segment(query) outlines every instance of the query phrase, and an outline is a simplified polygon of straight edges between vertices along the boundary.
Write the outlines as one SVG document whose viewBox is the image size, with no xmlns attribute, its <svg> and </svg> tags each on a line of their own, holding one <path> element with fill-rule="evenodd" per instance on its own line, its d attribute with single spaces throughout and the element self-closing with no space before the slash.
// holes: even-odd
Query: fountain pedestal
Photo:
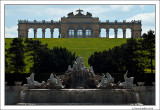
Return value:
<svg viewBox="0 0 160 110">
<path fill-rule="evenodd" d="M 30 90 L 25 90 L 21 92 L 21 99 L 20 103 L 47 103 L 66 104 L 73 104 L 71 103 L 78 104 L 85 104 L 83 105 L 92 104 L 102 104 L 106 105 L 107 104 L 111 105 L 118 104 L 132 104 L 137 103 L 139 102 L 139 98 L 138 93 L 130 89 L 28 89 Z"/>
</svg>

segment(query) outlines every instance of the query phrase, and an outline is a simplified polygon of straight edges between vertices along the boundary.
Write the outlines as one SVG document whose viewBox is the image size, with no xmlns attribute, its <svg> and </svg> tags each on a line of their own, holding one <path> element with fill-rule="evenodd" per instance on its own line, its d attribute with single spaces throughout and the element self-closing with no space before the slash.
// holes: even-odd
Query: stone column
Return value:
<svg viewBox="0 0 160 110">
<path fill-rule="evenodd" d="M 74 30 L 74 38 L 77 38 L 77 30 Z"/>
<path fill-rule="evenodd" d="M 51 38 L 53 38 L 53 31 L 54 33 L 53 29 L 50 30 L 51 34 Z"/>
<path fill-rule="evenodd" d="M 85 34 L 86 30 L 82 30 L 83 33 L 82 36 L 84 39 L 86 36 L 86 32 Z M 88 35 L 87 37 L 89 37 Z"/>
<path fill-rule="evenodd" d="M 28 29 L 26 29 L 26 34 L 25 38 L 28 38 Z"/>
<path fill-rule="evenodd" d="M 109 38 L 109 29 L 106 29 L 106 38 Z"/>
<path fill-rule="evenodd" d="M 34 29 L 34 38 L 37 38 L 37 29 Z"/>
<path fill-rule="evenodd" d="M 134 30 L 131 30 L 131 38 L 135 37 L 134 36 Z"/>
<path fill-rule="evenodd" d="M 42 29 L 42 38 L 45 38 L 45 29 Z"/>
<path fill-rule="evenodd" d="M 61 38 L 61 32 L 59 28 L 59 34 L 58 38 Z"/>
<path fill-rule="evenodd" d="M 123 29 L 123 38 L 126 38 L 126 29 Z"/>
<path fill-rule="evenodd" d="M 91 30 L 91 36 L 89 37 L 93 38 L 93 30 Z"/>
<path fill-rule="evenodd" d="M 69 35 L 69 30 L 67 30 L 67 38 L 71 37 Z"/>
<path fill-rule="evenodd" d="M 113 37 L 117 38 L 117 31 L 119 30 L 115 29 L 114 30 L 115 36 Z"/>
</svg>

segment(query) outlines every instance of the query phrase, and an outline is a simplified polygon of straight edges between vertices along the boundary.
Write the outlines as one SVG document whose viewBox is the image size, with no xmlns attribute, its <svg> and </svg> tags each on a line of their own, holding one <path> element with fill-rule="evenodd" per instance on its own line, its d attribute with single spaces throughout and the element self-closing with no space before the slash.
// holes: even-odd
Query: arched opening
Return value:
<svg viewBox="0 0 160 110">
<path fill-rule="evenodd" d="M 88 29 L 86 31 L 86 37 L 90 38 L 91 36 L 91 31 L 92 30 Z"/>
<path fill-rule="evenodd" d="M 50 28 L 46 28 L 45 31 L 45 38 L 51 38 L 51 30 L 50 32 L 51 29 Z"/>
<path fill-rule="evenodd" d="M 42 38 L 42 30 L 43 29 L 39 28 L 37 30 L 37 38 Z"/>
<path fill-rule="evenodd" d="M 75 30 L 71 29 L 69 31 L 69 38 L 74 38 L 74 31 Z"/>
<path fill-rule="evenodd" d="M 114 34 L 114 30 L 115 29 L 111 28 L 109 30 L 109 38 L 115 38 Z"/>
<path fill-rule="evenodd" d="M 82 30 L 80 28 L 77 32 L 77 38 L 81 38 L 83 34 Z"/>
<path fill-rule="evenodd" d="M 54 36 L 53 34 L 54 38 L 60 38 L 59 30 L 60 29 L 56 28 L 54 30 Z"/>
<path fill-rule="evenodd" d="M 102 28 L 100 34 L 101 34 L 100 37 L 102 38 L 106 38 L 106 29 L 104 28 Z"/>
<path fill-rule="evenodd" d="M 132 29 L 128 28 L 126 30 L 126 38 L 131 38 L 131 30 Z"/>
<path fill-rule="evenodd" d="M 28 38 L 34 38 L 34 29 L 32 28 L 31 27 L 28 31 Z"/>
<path fill-rule="evenodd" d="M 120 27 L 117 32 L 117 38 L 123 38 L 123 31 Z"/>
</svg>

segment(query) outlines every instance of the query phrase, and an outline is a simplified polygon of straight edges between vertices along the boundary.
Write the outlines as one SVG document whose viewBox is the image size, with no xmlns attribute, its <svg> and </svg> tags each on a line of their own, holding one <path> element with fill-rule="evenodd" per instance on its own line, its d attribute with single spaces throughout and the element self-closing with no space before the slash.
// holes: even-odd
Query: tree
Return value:
<svg viewBox="0 0 160 110">
<path fill-rule="evenodd" d="M 153 68 L 154 70 L 153 65 L 153 60 L 155 60 L 155 36 L 154 31 L 150 30 L 151 31 L 148 31 L 147 35 L 145 32 L 142 36 L 143 39 L 138 41 L 141 43 L 143 52 L 146 53 L 147 58 L 150 59 L 150 64 L 149 68 L 151 69 L 151 73 L 153 73 Z"/>
<path fill-rule="evenodd" d="M 72 53 L 65 48 L 59 47 L 53 47 L 51 51 L 54 53 L 52 55 L 54 59 L 53 62 L 54 67 L 51 67 L 55 69 L 53 70 L 52 71 L 60 73 L 61 72 L 65 72 L 67 69 L 69 65 L 73 65 L 74 61 L 76 58 L 75 53 L 72 54 Z"/>
<path fill-rule="evenodd" d="M 129 70 L 129 74 L 130 72 L 133 76 L 133 74 L 142 73 L 144 72 L 144 68 L 145 62 L 143 58 L 139 52 L 139 46 L 138 42 L 134 39 L 128 39 L 126 44 L 122 44 L 121 46 L 116 46 L 112 49 L 109 49 L 107 52 L 106 50 L 102 52 L 96 52 L 92 55 L 90 57 L 88 60 L 88 63 L 94 68 L 95 72 L 101 73 L 102 72 L 113 72 L 111 73 L 118 72 L 126 72 L 124 71 Z"/>
<path fill-rule="evenodd" d="M 50 73 L 54 72 L 58 74 L 60 74 L 66 71 L 68 67 L 68 65 L 73 65 L 73 61 L 75 60 L 75 53 L 73 54 L 65 48 L 59 47 L 53 47 L 53 49 L 49 49 L 41 48 L 41 50 L 39 51 L 41 51 L 38 55 L 39 59 L 38 64 L 39 62 L 39 66 L 37 70 L 38 73 Z"/>
<path fill-rule="evenodd" d="M 124 50 L 123 53 L 123 63 L 126 68 L 132 76 L 135 74 L 145 73 L 144 72 L 145 65 L 146 63 L 144 58 L 143 60 L 143 56 L 139 50 L 139 45 L 136 39 L 130 38 L 132 39 L 128 39 Z"/>
<path fill-rule="evenodd" d="M 10 71 L 10 66 L 8 60 L 7 61 L 8 55 L 7 56 L 8 49 L 5 48 L 5 73 L 9 73 Z M 5 44 L 6 46 L 6 43 Z"/>
<path fill-rule="evenodd" d="M 43 45 L 41 43 L 39 40 L 26 39 L 25 41 L 26 45 L 26 50 L 27 52 L 30 57 L 29 61 L 33 62 L 33 66 L 31 67 L 30 71 L 37 73 L 50 73 L 55 72 L 59 74 L 66 71 L 68 67 L 68 65 L 72 65 L 74 60 L 75 60 L 75 53 L 72 54 L 72 53 L 65 48 L 59 47 L 54 47 L 51 49 L 50 50 L 47 46 L 47 44 Z"/>
<path fill-rule="evenodd" d="M 41 49 L 43 48 L 48 49 L 47 46 L 47 44 L 43 45 L 41 43 L 39 40 L 34 40 L 26 38 L 25 41 L 26 45 L 25 50 L 27 52 L 27 56 L 31 57 L 27 60 L 30 61 L 32 64 L 33 62 L 33 65 L 30 69 L 31 72 L 37 72 L 37 70 L 39 67 L 39 56 L 38 56 L 41 52 L 42 54 Z"/>
<path fill-rule="evenodd" d="M 9 47 L 8 52 L 7 54 L 10 61 L 11 71 L 14 73 L 21 73 L 25 71 L 25 67 L 26 65 L 24 61 L 25 58 L 24 53 L 24 46 L 22 42 L 23 42 L 23 40 L 19 38 L 14 38 L 12 41 L 11 45 L 10 43 L 10 49 Z"/>
</svg>

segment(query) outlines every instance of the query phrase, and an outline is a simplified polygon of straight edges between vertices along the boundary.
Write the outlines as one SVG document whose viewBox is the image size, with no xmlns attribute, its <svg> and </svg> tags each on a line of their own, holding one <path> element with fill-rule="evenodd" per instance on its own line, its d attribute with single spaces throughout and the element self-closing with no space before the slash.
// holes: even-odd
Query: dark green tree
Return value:
<svg viewBox="0 0 160 110">
<path fill-rule="evenodd" d="M 92 55 L 90 57 L 88 60 L 88 63 L 94 68 L 95 72 L 101 73 L 102 72 L 125 72 L 127 69 L 133 76 L 133 74 L 142 73 L 144 72 L 144 61 L 139 51 L 139 45 L 136 39 L 128 39 L 126 44 L 122 44 L 121 46 L 116 46 L 112 49 L 110 49 L 107 51 L 100 52 L 96 52 Z"/>
<path fill-rule="evenodd" d="M 145 59 L 143 59 L 143 57 L 139 49 L 139 45 L 136 39 L 130 38 L 132 39 L 128 39 L 124 50 L 122 54 L 123 54 L 123 63 L 125 67 L 125 69 L 129 71 L 130 75 L 133 76 L 136 74 L 144 73 L 145 65 Z"/>
<path fill-rule="evenodd" d="M 25 47 L 25 51 L 27 52 L 27 56 L 29 56 L 29 57 L 28 61 L 32 63 L 33 63 L 33 65 L 30 69 L 31 72 L 37 72 L 37 71 L 39 67 L 39 61 L 40 59 L 38 55 L 42 53 L 41 50 L 43 48 L 48 49 L 47 46 L 47 44 L 43 45 L 41 43 L 39 40 L 34 40 L 26 38 L 25 41 L 26 46 Z"/>
<path fill-rule="evenodd" d="M 37 71 L 37 72 L 42 73 L 49 73 L 54 72 L 58 74 L 60 74 L 66 71 L 68 67 L 68 65 L 72 65 L 74 60 L 75 60 L 75 53 L 73 54 L 65 48 L 59 47 L 53 47 L 53 49 L 49 49 L 41 48 L 41 51 L 38 56 L 39 56 L 39 67 Z"/>
<path fill-rule="evenodd" d="M 8 59 L 8 55 L 7 54 L 8 50 L 9 49 L 5 48 L 5 73 L 9 73 L 10 71 L 10 67 L 9 63 L 7 59 Z M 6 43 L 5 44 L 6 46 Z"/>
<path fill-rule="evenodd" d="M 72 53 L 65 48 L 59 47 L 52 47 L 54 48 L 50 51 L 52 51 L 54 55 L 53 54 L 54 60 L 53 61 L 53 65 L 55 65 L 54 68 L 55 68 L 54 71 L 60 73 L 61 72 L 65 72 L 67 70 L 68 66 L 69 65 L 73 65 L 73 63 L 76 58 L 75 53 L 72 54 Z"/>
<path fill-rule="evenodd" d="M 155 60 L 155 36 L 154 31 L 150 30 L 151 31 L 148 31 L 147 35 L 145 32 L 142 36 L 143 39 L 139 40 L 140 44 L 141 42 L 142 48 L 142 50 L 145 54 L 146 52 L 147 59 L 145 60 L 150 59 L 149 69 L 150 68 L 151 69 L 151 73 L 153 73 L 153 68 L 154 70 L 153 64 L 153 60 Z"/>
<path fill-rule="evenodd" d="M 60 74 L 62 72 L 66 71 L 68 67 L 68 65 L 72 65 L 74 60 L 75 60 L 75 53 L 72 54 L 72 53 L 65 48 L 59 47 L 54 47 L 51 49 L 50 50 L 47 46 L 47 44 L 43 45 L 41 43 L 39 40 L 26 39 L 25 41 L 26 45 L 26 51 L 30 57 L 29 61 L 32 62 L 33 62 L 33 66 L 30 69 L 31 72 L 40 73 L 48 73 L 55 72 Z"/>
<path fill-rule="evenodd" d="M 12 41 L 11 45 L 10 43 L 10 48 L 8 50 L 7 54 L 10 61 L 11 71 L 14 73 L 21 73 L 25 71 L 25 67 L 26 65 L 24 61 L 25 57 L 24 52 L 24 46 L 22 42 L 23 42 L 23 39 L 18 38 L 14 38 Z"/>
</svg>

